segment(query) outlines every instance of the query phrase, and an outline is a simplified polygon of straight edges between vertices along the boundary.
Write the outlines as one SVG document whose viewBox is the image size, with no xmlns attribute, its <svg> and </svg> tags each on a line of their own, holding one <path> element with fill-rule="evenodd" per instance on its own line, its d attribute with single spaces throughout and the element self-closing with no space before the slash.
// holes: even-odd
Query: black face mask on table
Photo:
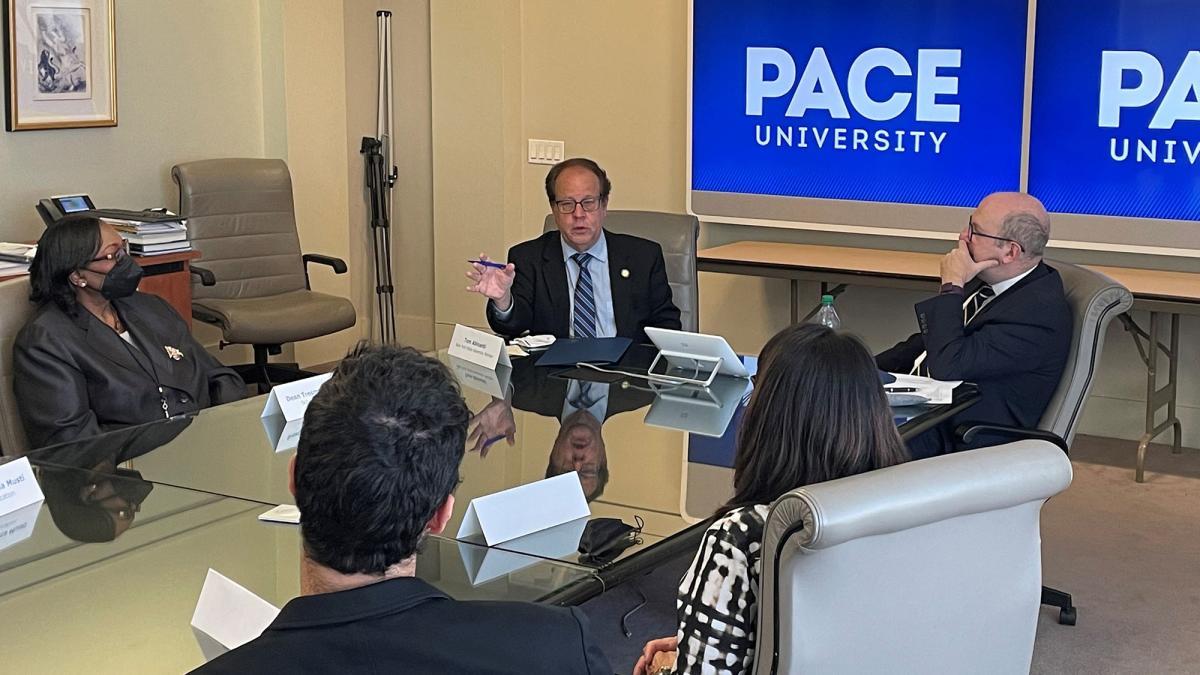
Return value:
<svg viewBox="0 0 1200 675">
<path fill-rule="evenodd" d="M 580 561 L 586 564 L 606 564 L 614 560 L 627 548 L 641 542 L 640 534 L 644 526 L 644 521 L 640 516 L 634 515 L 636 526 L 631 526 L 616 518 L 599 518 L 591 520 L 586 525 L 579 544 Z"/>
<path fill-rule="evenodd" d="M 113 300 L 128 297 L 134 293 L 143 277 L 144 271 L 128 254 L 119 257 L 113 267 L 106 275 L 100 290 L 101 295 L 109 300 Z"/>
</svg>

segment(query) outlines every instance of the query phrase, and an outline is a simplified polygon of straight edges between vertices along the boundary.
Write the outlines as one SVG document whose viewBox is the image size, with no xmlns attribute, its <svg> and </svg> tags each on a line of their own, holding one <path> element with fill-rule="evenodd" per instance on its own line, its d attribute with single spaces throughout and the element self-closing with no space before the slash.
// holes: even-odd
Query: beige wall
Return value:
<svg viewBox="0 0 1200 675">
<path fill-rule="evenodd" d="M 465 0 L 438 1 L 431 4 L 431 71 L 433 158 L 434 273 L 435 307 L 439 344 L 446 341 L 446 327 L 455 323 L 482 324 L 482 301 L 464 292 L 466 260 L 483 251 L 499 257 L 509 244 L 521 240 L 529 230 L 523 218 L 520 151 L 522 129 L 521 5 L 511 0 L 482 3 Z"/>
<path fill-rule="evenodd" d="M 43 226 L 33 207 L 40 197 L 71 192 L 89 192 L 100 206 L 132 208 L 177 204 L 177 192 L 170 179 L 169 168 L 177 162 L 221 156 L 262 156 L 264 143 L 259 4 L 245 0 L 212 0 L 202 3 L 179 0 L 123 0 L 116 5 L 119 126 L 112 128 L 11 132 L 0 132 L 0 240 L 20 240 L 38 237 Z"/>
<path fill-rule="evenodd" d="M 345 149 L 347 117 L 346 58 L 343 36 L 343 9 L 340 3 L 327 0 L 289 0 L 283 4 L 284 95 L 286 100 L 287 160 L 292 174 L 297 223 L 301 247 L 304 252 L 331 255 L 355 263 L 346 274 L 337 275 L 327 266 L 309 265 L 312 290 L 358 300 L 350 289 L 366 283 L 368 273 L 362 262 L 351 255 L 351 225 L 349 210 L 348 159 Z M 296 360 L 303 364 L 320 364 L 338 360 L 361 333 L 365 322 L 348 330 L 295 344 Z"/>
<path fill-rule="evenodd" d="M 464 259 L 482 250 L 498 256 L 514 243 L 538 234 L 547 209 L 541 183 L 546 167 L 524 163 L 526 138 L 564 139 L 568 156 L 585 155 L 596 158 L 609 172 L 614 182 L 612 208 L 684 211 L 686 152 L 686 3 L 625 0 L 597 3 L 584 0 L 497 0 L 486 3 L 446 0 L 433 3 L 431 14 L 432 121 L 434 152 L 435 315 L 439 340 L 445 341 L 454 323 L 484 324 L 482 301 L 463 292 Z M 739 351 L 754 352 L 789 319 L 787 282 L 732 278 L 703 273 L 700 282 L 702 331 L 725 334 Z M 1082 430 L 1133 439 L 1141 435 L 1145 372 L 1129 339 L 1114 325 Z M 908 291 L 856 287 L 837 300 L 847 328 L 861 334 L 874 349 L 883 349 L 916 329 L 911 307 L 922 295 Z M 933 251 L 945 250 L 945 243 L 704 223 L 701 246 L 747 239 L 822 243 Z M 1195 260 L 1125 256 L 1083 251 L 1057 251 L 1052 254 L 1073 262 L 1194 269 Z M 1200 447 L 1200 378 L 1185 368 L 1179 395 L 1187 445 Z M 1200 321 L 1184 319 L 1184 354 L 1200 335 Z M 803 292 L 816 300 L 816 286 L 806 286 Z"/>
</svg>

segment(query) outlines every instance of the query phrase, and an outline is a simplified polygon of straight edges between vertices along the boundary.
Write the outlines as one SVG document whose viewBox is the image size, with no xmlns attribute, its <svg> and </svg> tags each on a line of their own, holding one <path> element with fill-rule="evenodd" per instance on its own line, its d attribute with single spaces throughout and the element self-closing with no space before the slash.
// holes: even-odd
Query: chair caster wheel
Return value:
<svg viewBox="0 0 1200 675">
<path fill-rule="evenodd" d="M 1076 625 L 1077 617 L 1077 613 L 1076 608 L 1072 607 L 1067 608 L 1061 608 L 1060 615 L 1058 621 L 1061 625 L 1072 626 Z"/>
</svg>

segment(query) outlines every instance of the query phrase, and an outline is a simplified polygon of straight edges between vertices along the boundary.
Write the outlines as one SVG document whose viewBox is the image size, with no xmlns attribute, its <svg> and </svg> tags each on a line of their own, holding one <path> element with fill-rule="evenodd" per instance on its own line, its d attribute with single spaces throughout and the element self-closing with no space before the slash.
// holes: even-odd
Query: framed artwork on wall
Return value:
<svg viewBox="0 0 1200 675">
<path fill-rule="evenodd" d="M 117 103 L 114 0 L 3 0 L 6 129 L 10 131 L 117 126 Z"/>
</svg>

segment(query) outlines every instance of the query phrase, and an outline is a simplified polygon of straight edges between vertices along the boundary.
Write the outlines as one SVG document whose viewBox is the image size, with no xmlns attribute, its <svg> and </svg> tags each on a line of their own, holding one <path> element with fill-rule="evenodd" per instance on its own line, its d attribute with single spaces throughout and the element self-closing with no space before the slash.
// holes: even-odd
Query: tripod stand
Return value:
<svg viewBox="0 0 1200 675">
<path fill-rule="evenodd" d="M 369 193 L 369 224 L 372 230 L 372 243 L 380 344 L 393 344 L 396 340 L 396 330 L 391 253 L 391 233 L 392 191 L 398 177 L 398 170 L 394 163 L 392 138 L 393 118 L 392 100 L 391 39 L 391 11 L 377 11 L 378 82 L 376 137 L 362 137 L 360 152 L 364 157 L 365 169 L 365 186 Z"/>
</svg>

